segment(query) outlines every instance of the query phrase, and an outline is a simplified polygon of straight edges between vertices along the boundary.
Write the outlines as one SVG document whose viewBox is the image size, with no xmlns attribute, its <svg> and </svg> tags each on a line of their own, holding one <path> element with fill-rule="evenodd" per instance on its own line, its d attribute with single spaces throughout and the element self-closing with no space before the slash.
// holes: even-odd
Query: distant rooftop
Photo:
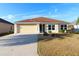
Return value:
<svg viewBox="0 0 79 59">
<path fill-rule="evenodd" d="M 8 24 L 12 24 L 13 26 L 13 23 L 7 21 L 1 18 L 0 17 L 0 22 L 7 23 Z"/>
</svg>

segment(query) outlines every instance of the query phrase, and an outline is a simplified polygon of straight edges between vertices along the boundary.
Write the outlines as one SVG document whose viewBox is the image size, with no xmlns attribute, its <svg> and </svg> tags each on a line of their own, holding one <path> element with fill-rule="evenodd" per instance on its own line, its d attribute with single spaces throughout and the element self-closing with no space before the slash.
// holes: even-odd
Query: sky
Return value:
<svg viewBox="0 0 79 59">
<path fill-rule="evenodd" d="M 0 18 L 2 18 L 13 23 L 20 20 L 29 19 L 39 17 L 45 17 L 59 20 L 63 20 L 68 22 L 72 22 L 76 20 L 79 16 L 79 3 L 0 3 Z"/>
</svg>

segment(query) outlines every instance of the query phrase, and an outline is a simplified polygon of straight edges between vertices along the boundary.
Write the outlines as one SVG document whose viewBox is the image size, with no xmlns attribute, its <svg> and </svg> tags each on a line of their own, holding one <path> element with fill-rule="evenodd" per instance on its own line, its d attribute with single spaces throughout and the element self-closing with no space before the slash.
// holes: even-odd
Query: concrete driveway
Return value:
<svg viewBox="0 0 79 59">
<path fill-rule="evenodd" d="M 17 35 L 12 34 L 11 35 L 7 35 L 7 36 L 0 37 L 0 55 L 1 55 L 5 56 L 3 55 L 10 56 L 37 56 L 38 55 L 37 52 L 37 40 L 38 38 L 36 34 L 26 34 L 28 35 L 24 34 L 15 34 Z"/>
</svg>

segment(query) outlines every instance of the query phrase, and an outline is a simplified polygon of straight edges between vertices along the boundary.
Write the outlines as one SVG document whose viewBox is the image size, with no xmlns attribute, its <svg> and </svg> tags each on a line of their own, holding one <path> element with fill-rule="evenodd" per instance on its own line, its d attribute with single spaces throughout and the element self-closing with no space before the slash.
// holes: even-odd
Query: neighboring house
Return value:
<svg viewBox="0 0 79 59">
<path fill-rule="evenodd" d="M 1 18 L 0 19 L 0 34 L 5 33 L 7 33 L 13 31 L 14 27 L 14 24 L 7 21 Z"/>
<path fill-rule="evenodd" d="M 61 29 L 62 30 L 67 30 L 68 29 L 68 25 L 71 24 L 67 22 L 54 19 L 47 18 L 43 17 L 37 17 L 39 18 L 28 19 L 20 21 L 17 21 L 15 24 L 15 30 L 14 28 L 15 33 L 19 33 L 32 34 L 39 34 L 45 32 L 49 33 L 50 30 L 52 33 L 59 33 Z"/>
<path fill-rule="evenodd" d="M 75 21 L 71 23 L 74 27 L 74 32 L 79 32 L 79 24 L 76 24 L 76 21 Z"/>
<path fill-rule="evenodd" d="M 74 24 L 74 29 L 79 29 L 79 25 Z"/>
</svg>

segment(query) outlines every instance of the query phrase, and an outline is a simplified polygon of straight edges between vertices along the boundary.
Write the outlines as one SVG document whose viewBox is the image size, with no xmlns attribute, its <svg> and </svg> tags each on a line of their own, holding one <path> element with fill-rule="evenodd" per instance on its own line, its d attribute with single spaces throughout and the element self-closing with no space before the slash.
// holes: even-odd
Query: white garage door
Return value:
<svg viewBox="0 0 79 59">
<path fill-rule="evenodd" d="M 20 28 L 19 32 L 21 33 L 30 34 L 37 34 L 38 32 L 38 26 L 34 24 L 29 24 L 25 25 L 20 25 L 20 26 L 19 30 Z"/>
</svg>

